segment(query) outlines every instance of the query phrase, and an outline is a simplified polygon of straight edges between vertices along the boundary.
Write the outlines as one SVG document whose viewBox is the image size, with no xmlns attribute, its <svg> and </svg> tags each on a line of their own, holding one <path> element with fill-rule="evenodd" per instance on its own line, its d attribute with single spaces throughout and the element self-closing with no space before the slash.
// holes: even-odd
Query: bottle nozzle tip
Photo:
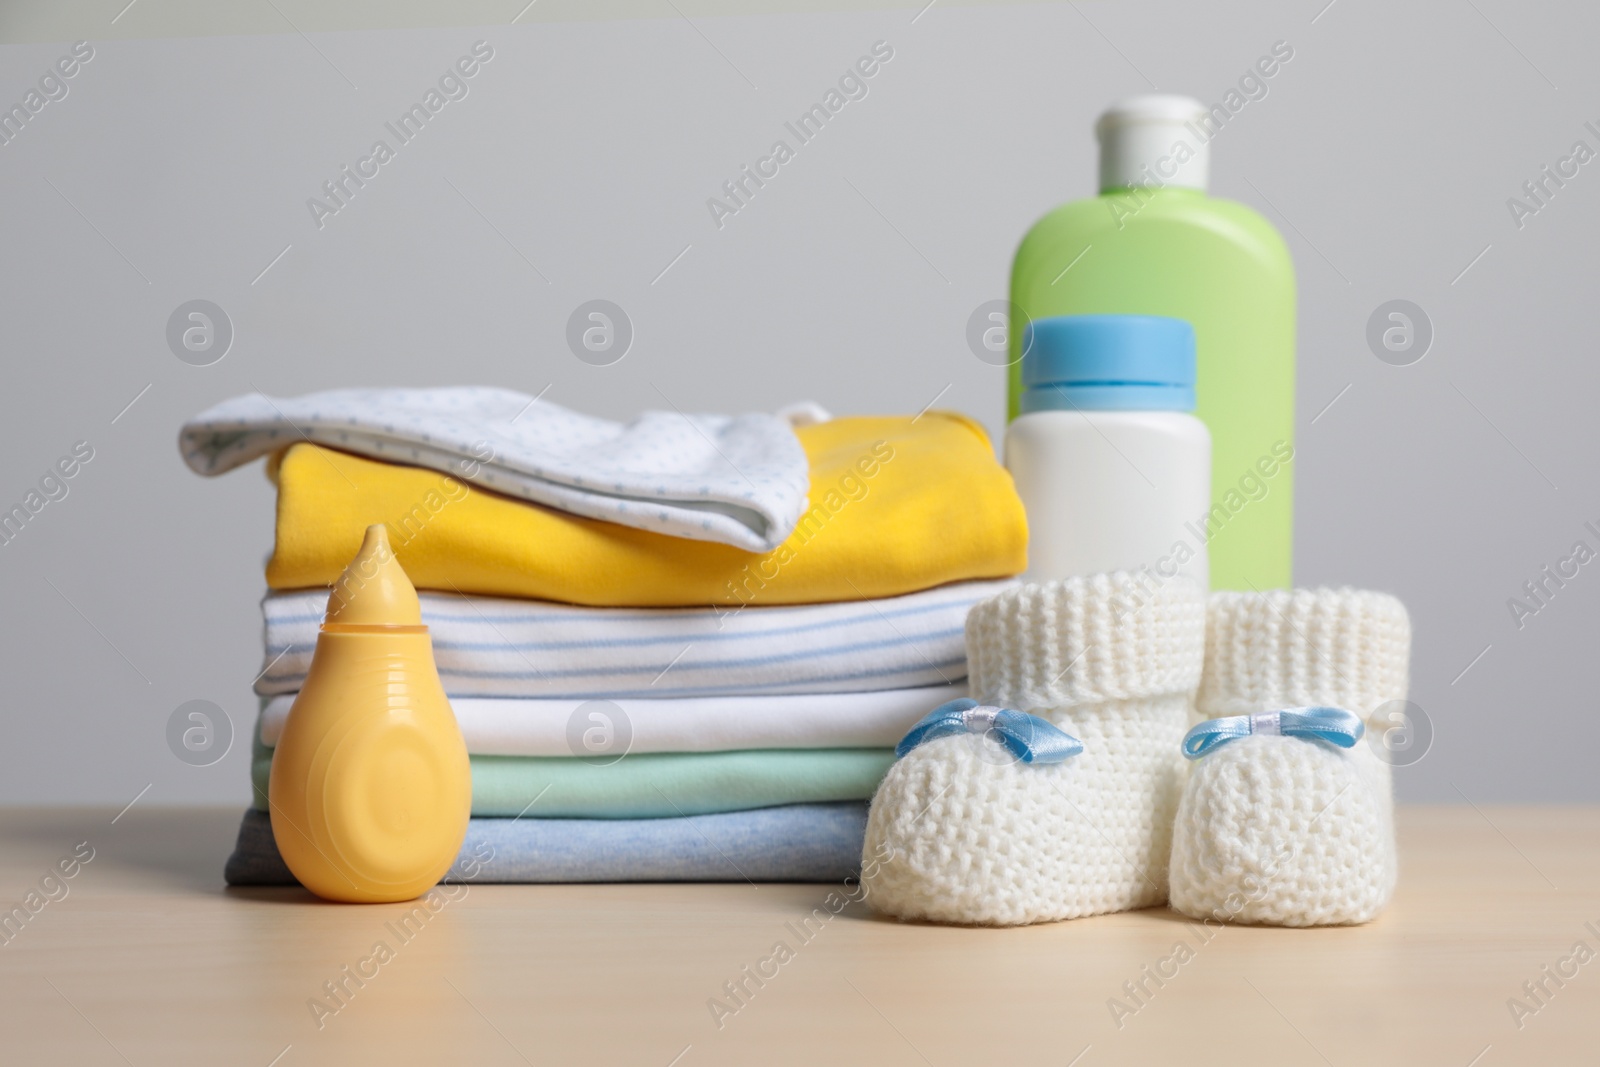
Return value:
<svg viewBox="0 0 1600 1067">
<path fill-rule="evenodd" d="M 413 585 L 398 561 L 390 544 L 386 526 L 380 523 L 366 527 L 361 546 L 331 591 L 325 621 L 345 625 L 421 625 L 420 603 Z"/>
</svg>

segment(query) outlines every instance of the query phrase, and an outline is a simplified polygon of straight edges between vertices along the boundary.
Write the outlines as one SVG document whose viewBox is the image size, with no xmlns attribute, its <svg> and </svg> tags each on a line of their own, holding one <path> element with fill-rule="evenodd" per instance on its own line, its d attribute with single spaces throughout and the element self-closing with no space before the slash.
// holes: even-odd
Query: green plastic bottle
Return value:
<svg viewBox="0 0 1600 1067">
<path fill-rule="evenodd" d="M 1295 292 L 1293 267 L 1284 240 L 1262 216 L 1238 203 L 1206 195 L 1212 118 L 1201 104 L 1184 96 L 1148 95 L 1123 100 L 1102 115 L 1095 129 L 1101 146 L 1100 196 L 1060 206 L 1031 227 L 1017 251 L 1012 273 L 1008 420 L 1019 415 L 1023 321 L 1061 315 L 1131 314 L 1187 319 L 1195 329 L 1198 363 L 1196 412 L 1213 437 L 1212 509 L 1189 524 L 1189 538 L 1209 547 L 1211 586 L 1217 589 L 1262 589 L 1290 586 L 1292 561 Z"/>
</svg>

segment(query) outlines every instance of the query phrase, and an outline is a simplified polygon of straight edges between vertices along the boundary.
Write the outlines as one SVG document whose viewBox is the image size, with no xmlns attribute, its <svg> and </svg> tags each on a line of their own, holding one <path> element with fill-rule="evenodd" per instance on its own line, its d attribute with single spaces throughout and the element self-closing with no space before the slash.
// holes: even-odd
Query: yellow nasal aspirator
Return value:
<svg viewBox="0 0 1600 1067">
<path fill-rule="evenodd" d="M 271 824 L 280 852 L 294 876 L 316 895 L 333 901 L 364 903 L 396 902 L 416 898 L 438 882 L 454 862 L 466 833 L 471 805 L 471 770 L 465 744 L 440 681 L 416 590 L 392 552 L 384 525 L 369 526 L 359 551 L 332 590 L 307 677 L 292 706 L 272 760 L 269 784 Z"/>
</svg>

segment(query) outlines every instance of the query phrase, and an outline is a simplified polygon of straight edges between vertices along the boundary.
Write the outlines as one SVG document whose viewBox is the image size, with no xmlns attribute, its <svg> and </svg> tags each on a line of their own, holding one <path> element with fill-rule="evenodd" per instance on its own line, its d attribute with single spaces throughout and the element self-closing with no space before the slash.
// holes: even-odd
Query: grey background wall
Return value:
<svg viewBox="0 0 1600 1067">
<path fill-rule="evenodd" d="M 1599 801 L 1594 640 L 1600 620 L 1600 562 L 1581 566 L 1535 613 L 1516 620 L 1507 601 L 1582 541 L 1600 551 L 1600 475 L 1595 465 L 1594 244 L 1600 236 L 1600 164 L 1586 165 L 1519 227 L 1506 202 L 1581 140 L 1600 150 L 1600 77 L 1588 53 L 1600 15 L 1577 4 L 1529 11 L 1501 0 L 1397 5 L 1355 0 L 1260 4 L 803 5 L 670 2 L 429 5 L 39 3 L 0 12 L 0 103 L 18 101 L 79 38 L 95 55 L 0 153 L 0 324 L 6 387 L 0 395 L 0 505 L 16 503 L 80 440 L 95 456 L 0 555 L 5 733 L 0 803 L 111 803 L 243 802 L 273 497 L 257 466 L 210 482 L 188 473 L 174 447 L 179 422 L 220 399 L 254 389 L 280 395 L 354 384 L 497 383 L 610 417 L 670 403 L 696 410 L 768 409 L 809 397 L 840 413 L 914 411 L 938 397 L 1001 430 L 1003 372 L 976 359 L 964 338 L 970 311 L 1004 293 L 1011 251 L 1025 227 L 1053 204 L 1094 192 L 1092 120 L 1107 101 L 1154 87 L 1217 102 L 1277 40 L 1295 53 L 1214 142 L 1213 192 L 1253 203 L 1291 243 L 1301 284 L 1297 572 L 1301 583 L 1348 583 L 1398 592 L 1416 620 L 1413 696 L 1434 725 L 1431 752 L 1396 775 L 1404 801 Z M 844 111 L 738 214 L 717 227 L 705 202 L 881 39 L 895 56 Z M 480 39 L 495 55 L 419 137 L 320 229 L 305 204 Z M 621 304 L 637 329 L 628 357 L 603 369 L 574 359 L 563 338 L 572 309 L 597 296 Z M 201 769 L 173 758 L 164 735 L 173 708 L 194 698 L 226 708 L 237 736 L 226 758 Z M 164 336 L 173 309 L 199 297 L 223 307 L 236 334 L 226 358 L 206 368 L 181 363 Z M 1421 306 L 1435 334 L 1426 358 L 1405 367 L 1379 361 L 1365 339 L 1373 309 L 1399 297 Z"/>
</svg>

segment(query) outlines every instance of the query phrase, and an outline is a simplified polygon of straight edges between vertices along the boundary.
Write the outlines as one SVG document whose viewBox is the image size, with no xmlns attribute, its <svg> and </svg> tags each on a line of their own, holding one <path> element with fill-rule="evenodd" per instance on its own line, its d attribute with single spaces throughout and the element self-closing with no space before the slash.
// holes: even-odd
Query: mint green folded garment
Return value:
<svg viewBox="0 0 1600 1067">
<path fill-rule="evenodd" d="M 782 805 L 870 799 L 895 757 L 891 749 L 768 749 L 723 752 L 630 754 L 611 764 L 596 765 L 574 757 L 472 756 L 472 817 L 604 818 L 627 819 L 683 816 L 747 810 Z M 257 742 L 251 767 L 256 809 L 265 810 L 272 753 Z"/>
</svg>

